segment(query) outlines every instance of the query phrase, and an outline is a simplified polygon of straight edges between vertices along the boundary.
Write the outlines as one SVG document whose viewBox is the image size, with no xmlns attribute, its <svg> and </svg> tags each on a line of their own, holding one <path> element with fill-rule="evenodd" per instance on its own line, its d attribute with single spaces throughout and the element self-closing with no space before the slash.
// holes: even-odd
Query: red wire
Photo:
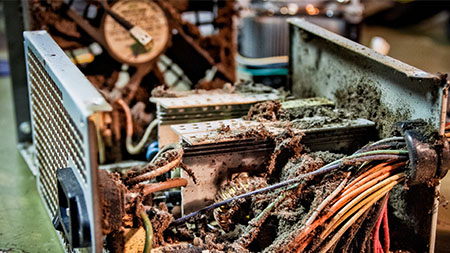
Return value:
<svg viewBox="0 0 450 253">
<path fill-rule="evenodd" d="M 372 234 L 373 248 L 373 252 L 378 253 L 388 252 L 389 246 L 389 231 L 387 217 L 387 201 L 389 197 L 387 196 L 383 204 L 382 209 L 379 216 L 373 231 Z M 382 221 L 383 221 L 383 228 L 385 244 L 384 247 L 384 251 L 379 238 L 379 234 Z"/>
<path fill-rule="evenodd" d="M 384 208 L 383 223 L 384 242 L 384 252 L 389 252 L 390 244 L 390 240 L 389 229 L 388 220 L 387 203 L 386 203 Z M 388 199 L 387 197 L 386 201 Z"/>
<path fill-rule="evenodd" d="M 376 245 L 376 252 L 374 253 L 384 253 L 383 248 L 381 244 L 380 240 L 377 240 Z"/>
<path fill-rule="evenodd" d="M 445 129 L 448 130 L 450 127 L 450 122 L 447 122 L 445 125 Z"/>
<path fill-rule="evenodd" d="M 383 215 L 380 212 L 380 215 L 376 223 L 374 230 L 372 232 L 372 237 L 373 249 L 372 251 L 376 253 L 378 253 L 379 250 L 378 245 L 380 244 L 379 237 L 379 231 Z"/>
</svg>

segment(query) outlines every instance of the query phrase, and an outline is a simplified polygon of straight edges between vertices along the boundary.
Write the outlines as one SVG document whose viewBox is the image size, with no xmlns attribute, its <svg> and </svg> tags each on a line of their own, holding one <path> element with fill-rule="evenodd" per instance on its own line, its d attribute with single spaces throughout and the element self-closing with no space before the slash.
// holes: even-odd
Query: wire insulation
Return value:
<svg viewBox="0 0 450 253">
<path fill-rule="evenodd" d="M 139 154 L 148 140 L 153 130 L 158 125 L 159 121 L 158 119 L 154 119 L 148 126 L 143 136 L 136 146 L 133 146 L 133 142 L 132 138 L 133 134 L 133 124 L 131 112 L 129 107 L 122 99 L 118 99 L 116 102 L 121 106 L 125 114 L 126 118 L 126 148 L 128 153 L 134 155 Z"/>
<path fill-rule="evenodd" d="M 171 224 L 174 225 L 179 224 L 195 216 L 205 212 L 209 210 L 217 208 L 230 202 L 238 199 L 245 198 L 249 196 L 280 188 L 294 183 L 299 183 L 305 180 L 305 179 L 324 174 L 329 172 L 340 167 L 345 158 L 345 163 L 351 163 L 355 159 L 361 159 L 365 157 L 371 158 L 367 160 L 390 159 L 396 159 L 407 158 L 403 156 L 408 153 L 408 151 L 402 150 L 376 150 L 352 155 L 335 161 L 317 170 L 307 173 L 303 174 L 291 179 L 266 187 L 242 194 L 213 204 L 191 213 L 176 220 Z"/>
<path fill-rule="evenodd" d="M 140 213 L 141 217 L 143 221 L 145 230 L 146 232 L 145 244 L 144 248 L 143 253 L 148 253 L 151 251 L 153 244 L 153 228 L 151 223 L 147 214 L 144 210 L 141 210 Z"/>
</svg>

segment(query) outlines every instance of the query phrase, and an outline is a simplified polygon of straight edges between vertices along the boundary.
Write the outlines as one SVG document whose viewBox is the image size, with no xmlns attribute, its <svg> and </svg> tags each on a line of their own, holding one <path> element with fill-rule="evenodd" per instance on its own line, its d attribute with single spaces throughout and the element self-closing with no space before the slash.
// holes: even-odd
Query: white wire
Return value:
<svg viewBox="0 0 450 253">
<path fill-rule="evenodd" d="M 126 148 L 129 154 L 136 155 L 134 154 L 139 154 L 142 149 L 146 143 L 151 134 L 153 129 L 158 125 L 159 121 L 160 120 L 156 119 L 149 124 L 142 138 L 136 146 L 133 146 L 132 140 L 132 136 L 127 136 L 126 141 Z"/>
</svg>

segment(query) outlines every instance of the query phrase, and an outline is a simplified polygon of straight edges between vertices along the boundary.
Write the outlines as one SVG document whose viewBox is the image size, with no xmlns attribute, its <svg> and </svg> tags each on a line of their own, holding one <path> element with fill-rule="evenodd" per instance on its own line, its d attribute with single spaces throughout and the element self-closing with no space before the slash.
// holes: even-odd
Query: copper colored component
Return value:
<svg viewBox="0 0 450 253">
<path fill-rule="evenodd" d="M 157 183 L 147 184 L 142 187 L 142 191 L 141 191 L 143 196 L 146 196 L 155 192 L 170 189 L 170 188 L 185 187 L 187 184 L 187 180 L 183 178 L 176 178 L 172 179 L 169 179 L 166 181 L 161 182 Z"/>
<path fill-rule="evenodd" d="M 241 173 L 240 175 L 222 187 L 219 191 L 216 196 L 216 202 L 219 202 L 229 198 L 267 186 L 265 179 L 261 177 L 249 177 L 247 173 Z M 234 203 L 231 205 L 225 205 L 213 210 L 215 211 L 213 213 L 215 219 L 223 230 L 228 231 L 234 227 L 233 220 L 232 222 L 233 217 L 240 209 L 240 203 Z"/>
<path fill-rule="evenodd" d="M 135 184 L 141 182 L 150 180 L 164 174 L 169 171 L 173 169 L 179 165 L 181 161 L 181 156 L 178 157 L 178 158 L 157 169 L 158 170 L 151 171 L 135 177 L 128 180 L 129 184 Z"/>
</svg>

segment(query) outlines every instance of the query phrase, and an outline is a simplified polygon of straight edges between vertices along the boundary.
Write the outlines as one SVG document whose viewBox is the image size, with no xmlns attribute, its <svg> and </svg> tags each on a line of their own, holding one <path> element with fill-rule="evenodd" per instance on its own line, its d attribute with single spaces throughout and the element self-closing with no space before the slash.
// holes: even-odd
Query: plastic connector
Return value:
<svg viewBox="0 0 450 253">
<path fill-rule="evenodd" d="M 152 48 L 153 44 L 153 37 L 140 27 L 138 26 L 133 26 L 129 31 L 132 37 L 147 50 L 149 50 Z"/>
<path fill-rule="evenodd" d="M 90 226 L 87 209 L 86 202 L 82 188 L 73 171 L 70 167 L 56 170 L 56 172 L 58 195 L 58 201 L 59 207 L 56 215 L 53 219 L 53 224 L 56 230 L 62 231 L 72 248 L 82 248 L 91 246 Z"/>
<path fill-rule="evenodd" d="M 450 166 L 450 150 L 449 143 L 443 137 L 438 135 L 438 131 L 431 127 L 425 122 L 421 120 L 412 120 L 397 123 L 394 127 L 394 131 L 401 133 L 404 136 L 408 150 L 410 160 L 406 183 L 410 186 L 421 184 L 426 184 L 433 185 L 438 180 L 442 179 L 446 174 Z"/>
</svg>

